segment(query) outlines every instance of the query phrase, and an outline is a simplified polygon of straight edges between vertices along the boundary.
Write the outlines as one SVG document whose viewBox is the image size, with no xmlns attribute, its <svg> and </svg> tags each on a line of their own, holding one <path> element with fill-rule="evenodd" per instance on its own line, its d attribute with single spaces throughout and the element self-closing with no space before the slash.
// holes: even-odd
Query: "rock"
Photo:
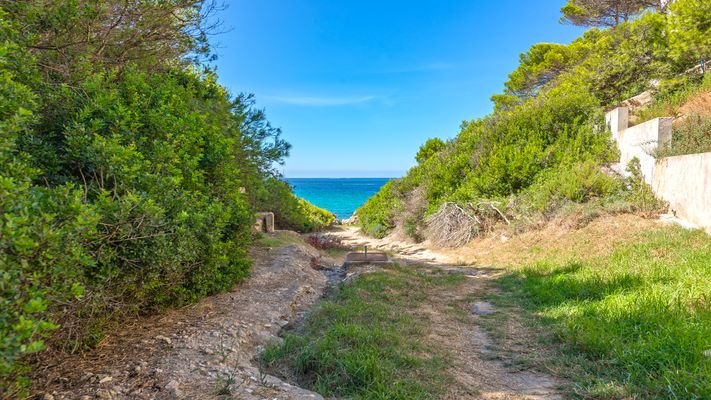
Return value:
<svg viewBox="0 0 711 400">
<path fill-rule="evenodd" d="M 165 388 L 168 393 L 174 398 L 182 398 L 182 392 L 180 388 L 180 384 L 175 380 L 171 380 L 166 384 Z"/>
<path fill-rule="evenodd" d="M 495 313 L 496 311 L 493 305 L 487 302 L 483 301 L 479 301 L 470 305 L 471 312 L 477 315 L 489 315 Z"/>
<path fill-rule="evenodd" d="M 359 217 L 355 214 L 353 214 L 350 218 L 344 219 L 343 219 L 339 222 L 343 225 L 357 225 L 359 222 Z"/>
<path fill-rule="evenodd" d="M 42 400 L 55 400 L 55 397 L 51 394 L 47 393 L 42 396 Z"/>
<path fill-rule="evenodd" d="M 109 382 L 110 382 L 114 379 L 113 378 L 112 376 L 105 376 L 99 380 L 99 384 L 103 384 Z"/>
<path fill-rule="evenodd" d="M 164 343 L 167 345 L 171 345 L 172 344 L 172 340 L 170 338 L 160 335 L 159 335 L 155 337 L 155 339 Z"/>
<path fill-rule="evenodd" d="M 99 389 L 96 393 L 96 397 L 100 399 L 103 399 L 110 400 L 114 398 L 115 392 L 114 392 L 110 390 L 103 389 Z"/>
</svg>

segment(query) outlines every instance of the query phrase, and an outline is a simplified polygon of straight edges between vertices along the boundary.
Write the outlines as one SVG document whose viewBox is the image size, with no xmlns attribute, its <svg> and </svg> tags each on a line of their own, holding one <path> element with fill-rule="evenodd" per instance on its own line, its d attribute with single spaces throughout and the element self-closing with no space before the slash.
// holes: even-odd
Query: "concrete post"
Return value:
<svg viewBox="0 0 711 400">
<path fill-rule="evenodd" d="M 672 128 L 673 118 L 669 117 L 659 118 L 659 129 L 658 144 L 658 148 L 666 148 L 671 146 L 672 138 Z"/>
<path fill-rule="evenodd" d="M 618 140 L 619 136 L 618 134 L 629 127 L 629 109 L 626 107 L 619 107 L 611 111 L 606 114 L 605 119 L 607 127 L 611 130 L 613 139 Z"/>
<path fill-rule="evenodd" d="M 275 229 L 274 214 L 271 212 L 260 212 L 256 214 L 256 220 L 252 230 L 259 232 L 273 233 Z"/>
</svg>

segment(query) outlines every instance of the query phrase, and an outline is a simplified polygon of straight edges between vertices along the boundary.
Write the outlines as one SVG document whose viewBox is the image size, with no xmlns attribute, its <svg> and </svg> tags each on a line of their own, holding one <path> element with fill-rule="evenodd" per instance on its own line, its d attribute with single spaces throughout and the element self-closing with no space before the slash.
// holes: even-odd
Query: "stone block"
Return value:
<svg viewBox="0 0 711 400">
<path fill-rule="evenodd" d="M 253 230 L 257 232 L 273 233 L 275 229 L 274 218 L 274 213 L 270 212 L 260 212 L 256 214 L 256 220 L 254 225 Z"/>
</svg>

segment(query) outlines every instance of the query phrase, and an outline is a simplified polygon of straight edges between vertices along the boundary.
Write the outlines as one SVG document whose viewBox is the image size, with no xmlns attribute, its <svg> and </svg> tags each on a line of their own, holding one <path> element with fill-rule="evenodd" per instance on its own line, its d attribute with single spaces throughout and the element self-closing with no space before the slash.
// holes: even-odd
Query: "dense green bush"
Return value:
<svg viewBox="0 0 711 400">
<path fill-rule="evenodd" d="M 370 235 L 380 238 L 385 236 L 395 225 L 394 217 L 402 208 L 402 201 L 398 196 L 397 181 L 388 181 L 381 189 L 381 190 L 372 197 L 357 211 L 363 231 Z"/>
<path fill-rule="evenodd" d="M 457 136 L 442 146 L 431 140 L 423 146 L 417 158 L 418 163 L 401 179 L 386 186 L 357 211 L 365 232 L 375 236 L 384 236 L 401 220 L 425 220 L 447 202 L 463 203 L 489 201 L 511 205 L 506 212 L 513 218 L 527 218 L 529 213 L 546 216 L 568 203 L 606 202 L 602 200 L 633 202 L 642 198 L 647 202 L 647 196 L 637 196 L 634 187 L 621 179 L 610 177 L 601 171 L 600 166 L 615 160 L 617 156 L 608 134 L 602 131 L 602 110 L 652 87 L 652 80 L 671 82 L 698 60 L 711 55 L 711 20 L 708 1 L 682 0 L 672 3 L 670 14 L 649 11 L 629 21 L 607 29 L 592 28 L 568 45 L 544 43 L 534 45 L 529 51 L 521 55 L 519 67 L 510 74 L 503 93 L 492 97 L 495 111 L 491 115 L 465 123 Z M 401 217 L 416 187 L 426 192 L 422 215 Z M 630 203 L 627 209 L 647 209 L 647 205 Z M 688 135 L 697 139 L 704 135 L 697 133 Z"/>
<path fill-rule="evenodd" d="M 18 151 L 15 144 L 18 137 L 27 133 L 35 118 L 32 111 L 36 106 L 36 98 L 28 87 L 17 82 L 15 74 L 8 68 L 12 58 L 20 56 L 18 47 L 7 42 L 0 44 L 0 166 L 0 269 L 0 388 L 4 377 L 15 372 L 16 362 L 20 356 L 41 350 L 44 346 L 43 340 L 56 326 L 46 316 L 46 310 L 55 302 L 62 302 L 83 296 L 84 289 L 82 277 L 85 269 L 95 264 L 85 245 L 96 238 L 94 230 L 98 221 L 97 214 L 82 202 L 81 193 L 74 185 L 67 184 L 51 188 L 32 185 L 31 180 L 39 176 L 39 171 L 27 165 L 28 155 Z M 0 18 L 0 29 L 7 30 L 7 25 Z"/>
<path fill-rule="evenodd" d="M 191 60 L 192 56 L 203 52 L 201 37 L 191 37 L 185 21 L 198 20 L 201 1 L 140 2 L 124 18 L 131 21 L 103 35 L 85 38 L 77 27 L 89 25 L 99 31 L 107 26 L 115 5 L 109 0 L 87 3 L 66 0 L 46 5 L 44 1 L 2 2 L 0 10 L 0 398 L 19 397 L 27 383 L 23 376 L 23 356 L 43 349 L 50 342 L 55 349 L 75 350 L 98 342 L 104 330 L 126 314 L 144 313 L 193 302 L 204 296 L 226 290 L 247 276 L 251 265 L 246 252 L 253 238 L 254 212 L 271 210 L 287 216 L 287 228 L 314 230 L 333 222 L 333 216 L 295 197 L 287 183 L 281 182 L 275 168 L 288 155 L 289 145 L 280 138 L 280 130 L 271 127 L 250 96 L 231 97 L 210 70 Z M 141 35 L 156 28 L 162 31 L 161 39 Z M 170 13 L 171 7 L 185 17 L 179 21 Z M 125 42 L 125 35 L 133 35 L 134 42 Z"/>
</svg>

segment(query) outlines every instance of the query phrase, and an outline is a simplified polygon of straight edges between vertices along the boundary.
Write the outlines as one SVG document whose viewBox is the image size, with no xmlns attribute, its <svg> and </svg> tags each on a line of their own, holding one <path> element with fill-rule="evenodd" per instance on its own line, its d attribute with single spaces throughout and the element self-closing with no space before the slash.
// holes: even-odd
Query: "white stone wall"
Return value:
<svg viewBox="0 0 711 400">
<path fill-rule="evenodd" d="M 654 178 L 655 166 L 656 161 L 655 157 L 657 150 L 669 145 L 671 141 L 672 129 L 672 118 L 657 118 L 624 130 L 617 132 L 616 139 L 621 154 L 620 163 L 626 167 L 631 160 L 635 158 L 639 159 L 641 168 L 641 172 L 645 180 L 648 184 L 652 184 Z"/>
<path fill-rule="evenodd" d="M 707 233 L 711 234 L 711 153 L 694 154 L 662 158 L 656 162 L 652 188 L 657 195 L 669 203 L 670 210 L 679 218 L 683 219 L 697 226 L 705 228 Z"/>
<path fill-rule="evenodd" d="M 632 127 L 628 127 L 629 115 L 627 107 L 620 107 L 606 114 L 606 122 L 620 151 L 620 163 L 615 169 L 622 172 L 633 158 L 639 159 L 643 179 L 650 185 L 657 196 L 669 203 L 670 209 L 677 217 L 704 229 L 711 234 L 711 153 L 693 154 L 656 159 L 657 150 L 669 145 L 673 139 L 672 132 L 672 118 L 657 118 Z"/>
</svg>

